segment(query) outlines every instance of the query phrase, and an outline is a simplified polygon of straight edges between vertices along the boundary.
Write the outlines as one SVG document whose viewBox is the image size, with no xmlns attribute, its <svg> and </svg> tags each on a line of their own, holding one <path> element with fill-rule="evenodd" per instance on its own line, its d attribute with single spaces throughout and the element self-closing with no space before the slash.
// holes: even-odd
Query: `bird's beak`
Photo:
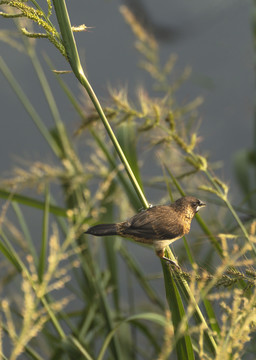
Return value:
<svg viewBox="0 0 256 360">
<path fill-rule="evenodd" d="M 206 203 L 205 203 L 200 200 L 198 201 L 200 201 L 198 206 L 197 207 L 196 212 L 198 212 L 201 208 L 206 206 Z"/>
</svg>

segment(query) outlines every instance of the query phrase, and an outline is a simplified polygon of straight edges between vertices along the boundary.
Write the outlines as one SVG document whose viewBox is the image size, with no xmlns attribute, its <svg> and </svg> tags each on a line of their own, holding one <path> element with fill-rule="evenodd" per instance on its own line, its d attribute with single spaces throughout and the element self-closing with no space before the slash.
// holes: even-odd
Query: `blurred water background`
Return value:
<svg viewBox="0 0 256 360">
<path fill-rule="evenodd" d="M 202 122 L 200 131 L 203 141 L 200 146 L 208 152 L 212 161 L 223 161 L 222 173 L 224 179 L 230 181 L 234 186 L 233 167 L 233 156 L 239 149 L 250 147 L 252 142 L 253 124 L 254 82 L 252 28 L 252 2 L 233 0 L 222 1 L 196 0 L 191 2 L 184 0 L 111 1 L 97 0 L 88 2 L 77 0 L 75 6 L 68 3 L 72 22 L 76 25 L 84 23 L 91 28 L 89 32 L 76 35 L 80 53 L 86 67 L 89 78 L 99 98 L 107 97 L 107 86 L 127 86 L 130 94 L 141 84 L 147 87 L 147 77 L 137 66 L 138 58 L 133 46 L 133 35 L 119 12 L 119 5 L 124 3 L 130 6 L 146 27 L 152 30 L 160 45 L 164 63 L 170 53 L 179 55 L 175 71 L 180 72 L 188 65 L 192 67 L 192 76 L 178 94 L 181 103 L 198 95 L 204 96 L 204 102 L 200 109 Z M 18 158 L 24 158 L 32 161 L 40 158 L 42 154 L 51 157 L 47 146 L 35 127 L 31 126 L 29 117 L 13 93 L 5 79 L 0 73 L 1 121 L 0 143 L 1 159 L 0 169 L 2 173 L 11 169 Z M 6 44 L 1 43 L 1 54 L 38 111 L 43 114 L 45 123 L 51 127 L 51 120 L 36 77 L 25 54 L 18 53 Z M 65 98 L 54 78 L 41 58 L 58 103 L 61 103 L 61 114 L 68 128 L 75 129 L 79 123 L 70 105 Z M 56 50 L 47 42 L 41 39 L 39 53 L 45 53 L 54 60 L 55 67 L 66 70 L 67 66 L 61 56 L 56 57 Z M 79 97 L 80 91 L 76 82 L 72 76 L 66 76 L 70 86 Z M 11 22 L 1 18 L 1 28 L 11 28 Z"/>
<path fill-rule="evenodd" d="M 83 23 L 92 28 L 87 32 L 76 35 L 77 45 L 88 74 L 89 79 L 97 95 L 102 99 L 108 96 L 107 86 L 126 86 L 130 95 L 134 94 L 137 87 L 143 85 L 146 89 L 150 79 L 137 67 L 138 57 L 133 45 L 133 35 L 119 12 L 119 6 L 125 4 L 131 8 L 146 28 L 153 32 L 161 48 L 161 55 L 164 63 L 171 52 L 178 55 L 175 70 L 179 75 L 187 65 L 192 67 L 192 75 L 178 93 L 180 103 L 190 100 L 199 95 L 205 99 L 199 110 L 201 121 L 199 133 L 202 138 L 201 149 L 209 154 L 210 161 L 215 162 L 223 180 L 229 182 L 231 198 L 236 203 L 241 196 L 235 180 L 233 166 L 234 156 L 238 151 L 252 147 L 254 127 L 254 55 L 252 29 L 253 3 L 248 0 L 228 0 L 224 1 L 196 0 L 191 1 L 185 0 L 128 0 L 124 1 L 108 0 L 97 0 L 91 1 L 77 0 L 73 2 L 67 2 L 73 26 Z M 0 150 L 1 154 L 0 171 L 2 175 L 8 174 L 15 165 L 25 159 L 29 162 L 40 160 L 54 162 L 54 156 L 25 111 L 2 74 L 0 74 L 1 131 L 0 136 Z M 26 93 L 43 118 L 46 125 L 51 127 L 52 123 L 49 111 L 35 75 L 26 54 L 18 53 L 7 44 L 1 42 L 1 54 Z M 56 68 L 62 70 L 67 69 L 67 64 L 48 41 L 40 40 L 38 48 L 42 64 L 46 72 L 63 119 L 71 133 L 79 126 L 80 121 L 44 61 L 43 53 L 52 59 Z M 144 270 L 160 270 L 160 262 L 150 251 L 130 242 L 129 247 L 134 253 Z M 28 220 L 31 232 L 35 234 L 42 221 L 40 212 L 27 209 Z M 81 92 L 77 82 L 72 75 L 66 75 L 65 79 L 74 93 L 81 99 Z M 151 172 L 155 175 L 151 159 L 148 163 L 145 154 L 145 167 L 148 177 Z M 11 22 L 0 18 L 1 28 L 15 29 Z M 156 193 L 147 194 L 149 202 L 155 203 L 159 200 Z M 165 292 L 161 281 L 155 285 L 160 291 Z M 123 288 L 124 295 L 127 290 L 126 284 Z M 86 158 L 86 153 L 81 156 Z"/>
</svg>

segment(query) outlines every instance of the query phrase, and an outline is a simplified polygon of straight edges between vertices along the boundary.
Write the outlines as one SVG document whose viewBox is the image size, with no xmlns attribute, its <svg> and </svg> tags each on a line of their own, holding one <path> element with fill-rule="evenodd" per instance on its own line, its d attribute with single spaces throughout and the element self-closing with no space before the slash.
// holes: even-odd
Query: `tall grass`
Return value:
<svg viewBox="0 0 256 360">
<path fill-rule="evenodd" d="M 14 19 L 16 26 L 23 34 L 21 47 L 28 55 L 48 104 L 53 122 L 53 128 L 49 130 L 4 60 L 0 57 L 0 69 L 55 156 L 57 164 L 53 166 L 40 159 L 26 168 L 16 168 L 9 178 L 1 180 L 0 196 L 4 201 L 0 218 L 0 250 L 2 254 L 2 274 L 0 351 L 3 359 L 15 359 L 22 355 L 36 359 L 83 359 L 195 359 L 241 359 L 243 355 L 254 351 L 252 337 L 255 324 L 255 283 L 256 273 L 253 267 L 255 259 L 255 224 L 252 220 L 243 223 L 229 200 L 229 187 L 216 176 L 206 156 L 199 151 L 198 108 L 203 101 L 200 96 L 181 106 L 176 99 L 176 90 L 185 85 L 191 69 L 187 68 L 176 79 L 174 70 L 176 59 L 173 55 L 162 65 L 156 40 L 145 31 L 127 7 L 121 7 L 121 13 L 135 35 L 135 44 L 140 56 L 140 66 L 152 77 L 152 90 L 148 92 L 142 88 L 138 90 L 136 103 L 132 102 L 124 89 L 111 89 L 109 103 L 103 108 L 86 77 L 80 61 L 73 32 L 86 30 L 86 26 L 72 28 L 64 0 L 47 1 L 44 6 L 34 1 L 0 1 L 3 6 L 2 16 Z M 131 213 L 149 206 L 143 189 L 161 189 L 163 196 L 159 201 L 165 202 L 187 194 L 193 194 L 207 200 L 208 208 L 203 217 L 196 215 L 197 231 L 183 240 L 182 249 L 186 251 L 186 255 L 179 255 L 179 262 L 184 270 L 173 269 L 163 261 L 159 282 L 164 282 L 165 294 L 155 288 L 153 281 L 154 274 L 147 274 L 130 250 L 127 241 L 119 238 L 95 240 L 82 234 L 90 224 L 103 221 L 117 221 Z M 79 103 L 66 84 L 61 74 L 55 71 L 56 80 L 81 119 L 81 125 L 75 132 L 91 146 L 91 153 L 83 163 L 70 135 L 65 128 L 52 92 L 37 55 L 34 39 L 47 38 L 67 60 L 77 80 L 83 87 L 82 97 L 90 97 L 91 105 Z M 141 143 L 148 148 L 162 173 L 148 180 L 143 175 Z M 41 233 L 33 237 L 26 218 L 26 207 L 43 212 Z M 33 33 L 29 26 L 31 20 L 41 26 L 43 33 Z M 55 193 L 56 184 L 62 191 L 63 205 L 59 207 Z M 36 189 L 42 197 L 24 195 L 23 189 Z M 12 209 L 16 221 L 8 220 L 8 209 Z M 58 24 L 54 24 L 50 19 L 54 8 Z M 166 249 L 166 255 L 175 260 L 172 250 Z M 123 294 L 123 283 L 126 283 L 127 299 Z M 47 58 L 46 63 L 53 69 L 52 61 Z"/>
</svg>

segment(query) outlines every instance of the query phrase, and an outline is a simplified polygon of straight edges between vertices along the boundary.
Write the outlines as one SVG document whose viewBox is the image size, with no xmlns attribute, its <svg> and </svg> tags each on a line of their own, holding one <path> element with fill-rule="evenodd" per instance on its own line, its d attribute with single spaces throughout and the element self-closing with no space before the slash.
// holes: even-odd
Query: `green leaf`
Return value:
<svg viewBox="0 0 256 360">
<path fill-rule="evenodd" d="M 13 202 L 17 202 L 24 205 L 42 210 L 44 210 L 45 206 L 45 202 L 40 201 L 32 198 L 30 197 L 4 190 L 5 189 L 0 189 L 0 198 L 6 199 L 10 199 Z M 53 214 L 58 216 L 67 217 L 67 213 L 66 209 L 53 205 L 49 204 L 49 212 Z"/>
<path fill-rule="evenodd" d="M 7 259 L 11 262 L 18 272 L 20 272 L 22 269 L 13 252 L 9 242 L 2 230 L 0 232 L 0 236 L 2 237 L 2 241 L 0 241 L 0 250 Z"/>
<path fill-rule="evenodd" d="M 252 209 L 253 207 L 252 189 L 250 177 L 250 172 L 252 169 L 252 165 L 253 163 L 251 161 L 250 152 L 246 150 L 242 150 L 238 152 L 237 152 L 234 157 L 234 168 L 237 181 L 240 187 L 243 192 L 245 197 L 249 204 Z"/>
<path fill-rule="evenodd" d="M 42 238 L 41 249 L 39 259 L 38 270 L 38 274 L 40 281 L 42 281 L 44 272 L 46 259 L 47 255 L 48 233 L 49 219 L 49 201 L 50 197 L 49 188 L 50 187 L 46 186 L 45 195 L 45 204 L 43 222 Z"/>
<path fill-rule="evenodd" d="M 220 334 L 220 330 L 217 318 L 211 303 L 208 299 L 204 298 L 204 304 L 209 320 L 210 325 L 212 330 L 216 332 L 218 334 Z"/>
<path fill-rule="evenodd" d="M 194 354 L 192 346 L 192 342 L 190 337 L 187 332 L 188 326 L 186 318 L 186 314 L 184 308 L 181 297 L 178 290 L 173 276 L 172 275 L 168 265 L 165 261 L 161 260 L 164 276 L 165 285 L 167 301 L 171 312 L 172 320 L 174 328 L 174 333 L 176 337 L 176 349 L 177 355 L 179 360 L 194 360 Z M 185 324 L 184 321 L 186 325 L 186 329 L 184 333 L 181 333 L 180 330 L 181 323 Z"/>
<path fill-rule="evenodd" d="M 136 148 L 138 136 L 134 122 L 128 122 L 121 124 L 117 129 L 117 138 L 124 152 L 127 159 L 136 178 L 142 190 L 143 190 L 143 186 L 142 184 L 140 172 L 140 168 L 138 162 L 137 152 Z"/>
<path fill-rule="evenodd" d="M 12 206 L 15 212 L 20 225 L 24 235 L 28 247 L 30 252 L 33 257 L 35 262 L 37 262 L 37 255 L 36 250 L 31 237 L 29 230 L 27 226 L 26 221 L 21 210 L 19 206 L 16 202 L 12 202 Z"/>
</svg>

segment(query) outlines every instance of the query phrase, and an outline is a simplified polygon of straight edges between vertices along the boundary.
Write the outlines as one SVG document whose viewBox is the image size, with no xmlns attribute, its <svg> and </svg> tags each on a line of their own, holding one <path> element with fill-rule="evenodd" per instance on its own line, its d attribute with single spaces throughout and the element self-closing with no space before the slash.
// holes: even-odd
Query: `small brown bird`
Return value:
<svg viewBox="0 0 256 360">
<path fill-rule="evenodd" d="M 86 233 L 96 236 L 105 236 L 118 235 L 125 238 L 130 238 L 138 242 L 149 244 L 153 245 L 158 256 L 173 263 L 175 263 L 164 256 L 164 249 L 171 243 L 182 237 L 190 231 L 191 221 L 200 208 L 207 205 L 194 197 L 187 196 L 179 199 L 170 205 L 160 205 L 151 207 L 138 213 L 126 221 L 114 224 L 100 224 L 89 228 Z"/>
</svg>

